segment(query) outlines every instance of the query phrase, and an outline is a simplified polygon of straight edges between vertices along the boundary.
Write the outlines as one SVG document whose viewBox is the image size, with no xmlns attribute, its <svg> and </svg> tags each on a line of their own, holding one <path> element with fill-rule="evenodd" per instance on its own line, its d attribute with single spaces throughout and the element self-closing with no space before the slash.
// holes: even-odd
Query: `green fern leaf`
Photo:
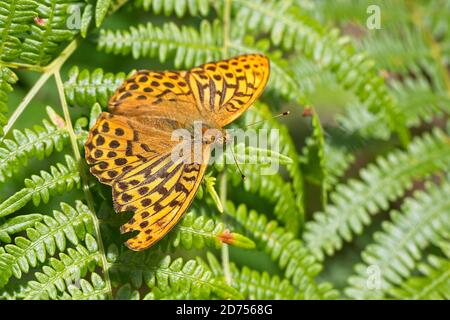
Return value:
<svg viewBox="0 0 450 320">
<path fill-rule="evenodd" d="M 401 285 L 401 287 L 391 289 L 390 292 L 393 297 L 397 299 L 420 300 L 440 300 L 438 299 L 446 300 L 450 299 L 450 262 L 449 258 L 443 258 L 432 255 L 428 257 L 428 263 L 420 265 L 419 269 L 422 276 L 418 277 L 413 277 Z"/>
<path fill-rule="evenodd" d="M 303 244 L 290 233 L 278 226 L 275 221 L 268 221 L 265 215 L 259 215 L 254 211 L 247 211 L 246 207 L 242 205 L 237 208 L 235 208 L 232 202 L 227 202 L 226 213 L 235 219 L 250 237 L 256 241 L 257 248 L 265 250 L 278 265 L 284 270 L 286 279 L 289 279 L 303 294 L 303 299 L 330 298 L 336 298 L 337 292 L 327 283 L 317 284 L 314 279 L 321 269 L 321 266 L 308 251 Z"/>
<path fill-rule="evenodd" d="M 13 91 L 12 85 L 18 81 L 17 75 L 8 68 L 4 67 L 0 67 L 0 136 L 3 136 L 3 126 L 7 123 L 7 119 L 5 116 L 8 110 L 7 104 L 8 100 L 8 94 Z"/>
<path fill-rule="evenodd" d="M 85 69 L 80 72 L 79 67 L 75 66 L 70 69 L 68 76 L 70 77 L 64 84 L 65 93 L 68 103 L 73 106 L 84 106 L 88 105 L 91 106 L 97 102 L 104 108 L 105 108 L 110 97 L 117 88 L 128 76 L 122 72 L 116 74 L 106 73 L 101 69 L 98 68 L 91 72 Z"/>
<path fill-rule="evenodd" d="M 192 16 L 207 16 L 209 12 L 210 4 L 210 0 L 174 0 L 170 1 L 148 0 L 135 0 L 135 7 L 142 8 L 146 11 L 152 10 L 156 14 L 160 14 L 164 13 L 166 16 L 171 15 L 174 13 L 179 17 L 185 16 L 187 12 Z"/>
<path fill-rule="evenodd" d="M 65 126 L 59 127 L 49 123 L 47 120 L 43 120 L 43 126 L 36 125 L 32 129 L 25 129 L 24 131 L 14 130 L 12 132 L 14 139 L 4 139 L 2 143 L 4 147 L 0 147 L 0 181 L 4 182 L 6 178 L 11 176 L 19 171 L 20 167 L 28 165 L 28 159 L 34 156 L 40 160 L 44 157 L 48 157 L 54 150 L 61 152 L 64 146 L 68 141 L 68 135 Z"/>
<path fill-rule="evenodd" d="M 15 212 L 24 206 L 31 200 L 35 206 L 39 205 L 41 201 L 45 203 L 49 201 L 50 197 L 56 194 L 62 194 L 63 192 L 70 191 L 74 186 L 78 186 L 80 179 L 77 165 L 74 159 L 67 155 L 66 156 L 66 166 L 59 163 L 55 166 L 50 166 L 50 173 L 45 171 L 40 171 L 40 176 L 34 174 L 31 178 L 24 180 L 25 188 L 18 191 L 0 204 L 0 217 L 6 216 Z"/>
<path fill-rule="evenodd" d="M 46 262 L 47 256 L 53 256 L 57 250 L 63 252 L 66 248 L 68 242 L 78 246 L 80 240 L 84 241 L 87 233 L 92 233 L 93 227 L 90 213 L 88 208 L 80 202 L 76 202 L 76 209 L 64 203 L 61 203 L 61 211 L 54 211 L 52 216 L 45 216 L 42 222 L 36 222 L 33 227 L 26 230 L 27 238 L 19 236 L 14 239 L 14 244 L 8 244 L 4 247 L 5 253 L 0 254 L 0 286 L 5 286 L 12 274 L 17 278 L 21 278 L 24 273 L 28 273 L 32 267 L 36 267 L 38 263 Z"/>
<path fill-rule="evenodd" d="M 59 259 L 50 258 L 48 264 L 43 266 L 42 272 L 36 272 L 35 275 L 36 280 L 29 281 L 25 289 L 23 299 L 28 300 L 40 300 L 57 299 L 58 295 L 66 291 L 70 285 L 75 285 L 89 272 L 93 272 L 98 263 L 99 259 L 98 249 L 96 245 L 91 245 L 89 249 L 78 244 L 75 248 L 68 248 L 67 253 L 59 253 Z M 94 239 L 89 241 L 95 243 Z"/>
<path fill-rule="evenodd" d="M 344 241 L 351 241 L 353 233 L 360 234 L 364 226 L 370 223 L 370 214 L 374 215 L 382 209 L 386 209 L 389 202 L 401 196 L 411 186 L 414 179 L 420 179 L 449 168 L 450 156 L 450 146 L 447 135 L 436 128 L 432 134 L 427 134 L 411 143 L 407 151 L 396 151 L 385 157 L 381 157 L 376 161 L 376 165 L 372 164 L 360 171 L 361 180 L 351 180 L 346 184 L 339 185 L 331 196 L 332 204 L 327 205 L 324 211 L 316 213 L 313 221 L 307 223 L 304 238 L 309 249 L 318 257 L 322 259 L 324 253 L 331 254 L 342 247 Z"/>
<path fill-rule="evenodd" d="M 431 244 L 438 244 L 446 230 L 450 230 L 450 200 L 447 196 L 450 192 L 450 181 L 446 181 L 440 185 L 429 186 L 426 191 L 418 194 L 414 200 L 408 199 L 402 207 L 402 213 L 395 211 L 391 212 L 392 222 L 386 222 L 383 226 L 383 232 L 377 232 L 374 237 L 376 242 L 368 246 L 362 253 L 362 258 L 366 264 L 358 264 L 355 268 L 357 275 L 349 278 L 350 287 L 346 291 L 348 296 L 359 299 L 382 298 L 393 285 L 401 284 L 402 280 L 409 277 L 417 262 L 421 257 L 421 252 Z M 367 271 L 370 266 L 375 266 L 379 271 L 379 280 L 380 284 L 377 289 L 367 290 Z"/>
</svg>

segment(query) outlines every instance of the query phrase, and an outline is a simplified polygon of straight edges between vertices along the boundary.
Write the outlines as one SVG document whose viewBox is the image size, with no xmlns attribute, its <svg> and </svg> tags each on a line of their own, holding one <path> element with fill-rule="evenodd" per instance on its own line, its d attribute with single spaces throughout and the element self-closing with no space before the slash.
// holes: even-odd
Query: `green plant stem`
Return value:
<svg viewBox="0 0 450 320">
<path fill-rule="evenodd" d="M 31 71 L 44 72 L 44 67 L 40 66 L 23 63 L 18 62 L 14 62 L 0 61 L 0 65 L 6 67 L 16 69 L 21 69 Z"/>
<path fill-rule="evenodd" d="M 229 42 L 230 26 L 231 3 L 230 0 L 224 0 L 223 25 L 223 45 L 222 49 L 223 53 L 223 56 L 226 57 L 228 53 Z"/>
<path fill-rule="evenodd" d="M 4 134 L 0 141 L 1 143 L 4 138 L 11 129 L 19 117 L 23 112 L 31 101 L 47 81 L 57 70 L 59 73 L 59 69 L 75 50 L 79 44 L 79 40 L 75 39 L 70 43 L 52 63 L 45 67 L 39 67 L 39 70 L 43 72 L 41 76 L 31 89 L 23 99 L 12 115 L 9 119 L 7 124 L 4 127 Z"/>
<path fill-rule="evenodd" d="M 111 300 L 112 298 L 112 287 L 109 275 L 109 269 L 105 251 L 102 239 L 99 221 L 96 215 L 93 198 L 88 185 L 88 178 L 83 167 L 81 155 L 78 146 L 77 138 L 73 128 L 67 103 L 65 96 L 63 82 L 62 82 L 59 70 L 54 72 L 54 73 L 61 104 L 63 111 L 67 129 L 70 139 L 74 155 L 78 165 L 81 178 L 83 191 L 85 195 L 92 218 L 99 247 L 99 251 L 101 256 L 103 272 L 108 290 L 108 295 Z"/>
<path fill-rule="evenodd" d="M 222 51 L 225 58 L 228 54 L 229 42 L 230 24 L 231 4 L 230 0 L 224 0 L 223 5 L 223 44 Z M 227 244 L 223 243 L 221 249 L 221 254 L 222 266 L 225 280 L 226 284 L 231 285 L 232 280 L 229 262 L 229 249 Z M 220 186 L 220 199 L 222 206 L 226 207 L 227 193 L 227 181 L 226 170 L 224 170 L 221 175 Z M 225 215 L 223 215 L 223 220 L 225 220 Z"/>
<path fill-rule="evenodd" d="M 229 262 L 229 249 L 227 244 L 223 243 L 221 249 L 221 254 L 222 266 L 224 274 L 226 284 L 231 285 L 232 280 Z M 227 197 L 227 179 L 226 170 L 225 170 L 221 173 L 220 188 L 220 199 L 223 205 L 225 206 Z"/>
<path fill-rule="evenodd" d="M 43 73 L 31 89 L 22 100 L 9 119 L 7 124 L 4 127 L 4 132 L 3 136 L 0 140 L 1 143 L 5 137 L 19 117 L 25 109 L 30 102 L 39 91 L 46 82 L 51 75 L 51 73 Z"/>
</svg>

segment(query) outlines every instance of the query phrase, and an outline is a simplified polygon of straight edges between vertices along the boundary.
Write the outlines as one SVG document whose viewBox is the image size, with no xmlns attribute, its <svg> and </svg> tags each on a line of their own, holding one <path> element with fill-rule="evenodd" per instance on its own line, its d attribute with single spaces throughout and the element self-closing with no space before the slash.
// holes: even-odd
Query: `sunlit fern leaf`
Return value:
<svg viewBox="0 0 450 320">
<path fill-rule="evenodd" d="M 450 146 L 447 134 L 436 128 L 432 134 L 426 134 L 414 140 L 405 152 L 397 150 L 384 157 L 379 157 L 374 164 L 372 163 L 360 171 L 360 180 L 351 179 L 346 183 L 337 186 L 335 191 L 330 195 L 331 203 L 325 207 L 324 212 L 315 213 L 314 220 L 307 223 L 304 238 L 309 249 L 319 258 L 323 258 L 324 253 L 332 254 L 337 250 L 341 249 L 344 241 L 349 241 L 353 238 L 353 234 L 361 234 L 364 227 L 370 223 L 371 216 L 388 207 L 389 201 L 393 201 L 404 194 L 405 190 L 409 189 L 415 179 L 422 179 L 432 174 L 437 174 L 447 169 L 450 164 Z"/>
<path fill-rule="evenodd" d="M 52 256 L 58 251 L 63 252 L 66 248 L 68 242 L 74 245 L 78 245 L 80 241 L 84 241 L 87 233 L 92 233 L 93 226 L 89 209 L 82 203 L 77 200 L 75 208 L 61 202 L 61 211 L 54 211 L 52 216 L 44 216 L 42 222 L 36 222 L 32 228 L 26 229 L 26 237 L 19 236 L 14 239 L 14 244 L 8 244 L 3 247 L 5 252 L 0 254 L 0 287 L 4 286 L 12 275 L 17 278 L 21 278 L 24 273 L 28 273 L 31 269 L 41 263 L 45 262 L 48 256 Z"/>
<path fill-rule="evenodd" d="M 253 210 L 248 211 L 244 204 L 236 208 L 229 200 L 226 207 L 226 213 L 235 220 L 237 225 L 242 227 L 246 234 L 256 242 L 257 248 L 262 249 L 268 253 L 274 261 L 277 261 L 279 267 L 283 269 L 286 279 L 290 280 L 302 293 L 302 299 L 336 298 L 337 292 L 333 289 L 329 283 L 319 283 L 314 279 L 321 270 L 321 266 L 309 252 L 300 240 L 296 239 L 293 234 L 278 226 L 276 221 L 268 221 L 267 217 L 263 215 L 259 215 Z"/>
<path fill-rule="evenodd" d="M 328 174 L 325 177 L 324 183 L 324 187 L 327 192 L 331 191 L 336 185 L 345 173 L 351 166 L 355 160 L 355 156 L 351 152 L 351 151 L 344 146 L 336 145 L 331 142 L 325 141 L 324 149 L 325 157 L 325 169 Z"/>
<path fill-rule="evenodd" d="M 61 127 L 55 125 L 44 119 L 43 126 L 36 125 L 31 129 L 26 128 L 22 131 L 16 130 L 12 130 L 13 139 L 4 139 L 0 144 L 0 181 L 4 182 L 7 177 L 10 178 L 13 174 L 18 172 L 22 167 L 27 165 L 30 158 L 35 157 L 39 160 L 52 154 L 54 150 L 61 152 L 64 146 L 68 141 L 68 134 L 65 126 Z"/>
<path fill-rule="evenodd" d="M 0 3 L 0 60 L 9 61 L 18 57 L 21 52 L 22 47 L 25 36 L 33 24 L 33 20 L 37 15 L 38 2 L 31 0 L 5 0 Z"/>
<path fill-rule="evenodd" d="M 241 32 L 245 32 L 246 30 L 267 32 L 270 33 L 270 38 L 275 45 L 281 45 L 286 48 L 291 48 L 297 44 L 299 45 L 298 41 L 300 34 L 312 33 L 323 33 L 323 28 L 316 21 L 303 14 L 297 4 L 292 1 L 276 1 L 272 0 L 268 1 L 258 0 L 254 1 L 244 0 L 233 0 L 234 7 L 236 12 L 236 28 Z"/>
<path fill-rule="evenodd" d="M 109 98 L 121 83 L 125 80 L 127 76 L 123 71 L 116 74 L 109 73 L 105 73 L 102 69 L 98 68 L 92 71 L 84 69 L 81 72 L 77 66 L 73 66 L 68 73 L 68 79 L 64 84 L 64 88 L 67 101 L 71 106 L 90 106 L 97 102 L 104 108 L 106 108 Z"/>
<path fill-rule="evenodd" d="M 190 67 L 210 61 L 218 60 L 221 56 L 221 40 L 222 36 L 218 21 L 212 24 L 203 19 L 199 31 L 189 26 L 185 26 L 179 27 L 173 22 L 166 23 L 159 27 L 149 23 L 135 27 L 130 27 L 129 30 L 118 30 L 116 31 L 101 29 L 97 49 L 109 53 L 124 55 L 131 55 L 136 59 L 142 57 L 158 57 L 163 62 L 167 60 L 169 55 L 173 56 L 174 64 L 176 68 L 185 67 Z"/>
<path fill-rule="evenodd" d="M 431 244 L 438 244 L 446 230 L 450 230 L 450 198 L 446 195 L 450 194 L 450 181 L 446 180 L 440 185 L 429 185 L 425 192 L 416 193 L 415 199 L 409 199 L 403 204 L 401 212 L 395 211 L 391 213 L 391 222 L 384 222 L 382 231 L 374 234 L 375 243 L 370 244 L 362 253 L 362 258 L 365 263 L 356 265 L 355 270 L 357 275 L 349 278 L 349 286 L 346 292 L 350 297 L 360 299 L 383 298 L 390 288 L 401 283 L 404 279 L 409 277 L 417 262 L 421 258 L 423 250 Z M 376 266 L 379 271 L 379 285 L 377 289 L 367 290 L 367 271 L 370 266 Z"/>
<path fill-rule="evenodd" d="M 427 263 L 422 263 L 418 268 L 421 275 L 410 278 L 400 286 L 390 290 L 390 295 L 396 299 L 421 300 L 446 300 L 450 299 L 450 257 L 443 258 L 433 255 L 429 255 Z"/>
<path fill-rule="evenodd" d="M 28 228 L 33 226 L 36 222 L 41 220 L 43 216 L 40 214 L 28 214 L 26 215 L 22 215 L 11 218 L 3 222 L 4 223 L 0 222 L 0 242 L 9 243 L 12 241 L 11 236 L 26 230 Z"/>
<path fill-rule="evenodd" d="M 17 211 L 31 201 L 37 207 L 41 202 L 47 203 L 51 196 L 69 191 L 75 186 L 79 187 L 80 178 L 77 164 L 73 158 L 68 155 L 65 157 L 67 165 L 64 165 L 60 163 L 50 167 L 50 172 L 45 171 L 41 171 L 39 175 L 33 175 L 24 181 L 25 187 L 15 193 L 3 201 L 0 205 L 0 217 L 4 217 Z"/>
<path fill-rule="evenodd" d="M 267 300 L 279 299 L 284 300 L 299 299 L 303 296 L 292 286 L 287 279 L 281 279 L 277 276 L 271 276 L 266 272 L 259 272 L 251 269 L 245 266 L 240 270 L 233 264 L 231 265 L 232 285 L 237 288 L 246 299 Z"/>
<path fill-rule="evenodd" d="M 205 263 L 200 263 L 195 260 L 189 260 L 185 262 L 180 258 L 172 260 L 170 256 L 162 257 L 151 252 L 151 251 L 138 253 L 126 251 L 115 261 L 111 261 L 110 271 L 115 280 L 125 279 L 130 282 L 134 288 L 139 288 L 145 283 L 147 287 L 151 289 L 156 288 L 163 292 L 170 290 L 177 292 L 190 292 L 193 296 L 201 298 L 207 298 L 213 293 L 224 299 L 235 298 L 239 298 L 240 294 L 236 290 L 213 277 L 211 271 L 207 268 Z"/>
<path fill-rule="evenodd" d="M 67 291 L 64 292 L 57 298 L 63 300 L 105 300 L 109 291 L 106 283 L 102 277 L 97 273 L 93 272 L 90 277 L 90 281 L 85 279 L 81 279 L 77 284 L 71 284 L 67 287 Z"/>
<path fill-rule="evenodd" d="M 169 1 L 151 0 L 138 0 L 133 3 L 136 7 L 144 9 L 146 11 L 152 11 L 156 14 L 165 14 L 166 16 L 171 15 L 175 13 L 179 18 L 187 14 L 194 16 L 207 16 L 209 12 L 211 4 L 209 0 L 173 0 Z"/>
<path fill-rule="evenodd" d="M 13 90 L 12 85 L 16 83 L 18 79 L 17 75 L 7 67 L 0 66 L 0 136 L 3 136 L 3 127 L 7 122 L 6 113 L 8 112 L 8 108 L 7 104 L 8 100 L 8 96 Z"/>
<path fill-rule="evenodd" d="M 71 26 L 67 23 L 71 12 L 68 8 L 75 6 L 81 9 L 85 6 L 85 2 L 74 0 L 40 0 L 37 4 L 35 20 L 31 24 L 29 32 L 23 41 L 19 58 L 28 63 L 41 66 L 48 64 L 61 49 L 62 45 L 72 40 L 79 31 L 76 26 Z"/>
<path fill-rule="evenodd" d="M 91 235 L 87 233 L 85 242 L 86 247 L 79 244 L 73 248 L 68 248 L 66 253 L 63 252 L 59 253 L 59 259 L 54 258 L 50 258 L 48 262 L 42 267 L 41 271 L 34 273 L 35 280 L 30 280 L 27 284 L 24 292 L 23 299 L 28 300 L 40 300 L 57 299 L 58 295 L 66 291 L 69 285 L 75 285 L 85 277 L 88 272 L 92 272 L 98 264 L 100 257 L 98 251 L 97 243 Z"/>
<path fill-rule="evenodd" d="M 220 248 L 224 242 L 225 243 L 239 247 L 245 246 L 250 240 L 239 234 L 229 231 L 225 226 L 223 222 L 215 218 L 208 218 L 208 208 L 203 206 L 199 207 L 196 207 L 186 214 L 178 225 L 174 227 L 174 230 L 170 232 L 166 238 L 162 240 L 161 247 L 164 248 L 170 247 L 174 248 L 181 247 L 187 249 L 202 249 L 206 247 L 215 248 Z M 241 244 L 243 240 L 245 244 Z"/>
<path fill-rule="evenodd" d="M 260 272 L 256 270 L 253 270 L 245 266 L 240 269 L 232 262 L 230 266 L 232 285 L 234 287 L 247 299 L 265 300 L 276 299 L 300 299 L 303 295 L 286 279 L 281 279 L 277 275 L 273 276 L 270 275 L 266 272 Z M 216 277 L 223 277 L 223 270 L 221 264 L 211 252 L 207 252 L 208 265 Z"/>
</svg>

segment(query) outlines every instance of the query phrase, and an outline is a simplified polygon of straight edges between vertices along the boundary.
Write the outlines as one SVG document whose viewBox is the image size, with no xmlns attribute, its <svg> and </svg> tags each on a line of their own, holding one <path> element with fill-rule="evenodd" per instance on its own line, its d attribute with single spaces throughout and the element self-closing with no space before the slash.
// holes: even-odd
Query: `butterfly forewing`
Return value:
<svg viewBox="0 0 450 320">
<path fill-rule="evenodd" d="M 204 110 L 209 113 L 219 127 L 223 127 L 230 123 L 240 116 L 259 96 L 262 92 L 268 80 L 269 74 L 269 61 L 265 56 L 257 54 L 252 54 L 248 55 L 244 55 L 218 62 L 208 63 L 190 70 L 187 75 L 189 84 L 191 88 L 196 102 Z"/>
<path fill-rule="evenodd" d="M 114 208 L 116 212 L 129 211 L 134 212 L 133 217 L 121 227 L 121 232 L 139 231 L 137 235 L 127 240 L 126 245 L 133 250 L 142 250 L 154 244 L 175 226 L 192 201 L 204 175 L 211 148 L 210 144 L 201 144 L 201 161 L 195 158 L 192 150 L 180 157 L 173 157 L 173 151 L 178 141 L 172 141 L 173 130 L 189 128 L 197 121 L 205 122 L 208 127 L 219 129 L 235 120 L 256 100 L 263 90 L 267 82 L 269 74 L 269 60 L 260 54 L 250 54 L 212 63 L 208 63 L 187 71 L 176 71 L 156 72 L 143 70 L 136 73 L 122 84 L 109 101 L 110 114 L 105 112 L 101 114 L 96 123 L 91 129 L 85 145 L 86 158 L 91 167 L 91 171 L 101 182 L 112 186 Z"/>
</svg>

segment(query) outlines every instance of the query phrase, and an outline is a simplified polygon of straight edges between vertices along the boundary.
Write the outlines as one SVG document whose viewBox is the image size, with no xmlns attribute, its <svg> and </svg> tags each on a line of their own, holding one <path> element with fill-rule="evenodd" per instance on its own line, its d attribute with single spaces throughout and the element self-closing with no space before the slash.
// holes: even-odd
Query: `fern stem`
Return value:
<svg viewBox="0 0 450 320">
<path fill-rule="evenodd" d="M 24 63 L 17 62 L 13 62 L 1 61 L 0 59 L 0 65 L 6 67 L 16 69 L 21 69 L 31 71 L 44 72 L 44 67 L 41 66 Z"/>
<path fill-rule="evenodd" d="M 46 82 L 51 75 L 51 73 L 43 73 L 41 76 L 26 95 L 22 100 L 9 119 L 7 124 L 4 127 L 4 134 L 2 138 L 1 136 L 0 142 L 4 142 L 3 141 L 9 131 L 22 113 L 30 102 Z"/>
<path fill-rule="evenodd" d="M 94 201 L 88 185 L 88 179 L 83 167 L 81 160 L 81 155 L 78 146 L 78 141 L 73 128 L 67 102 L 65 96 L 63 83 L 58 69 L 54 74 L 61 103 L 67 128 L 76 162 L 77 162 L 82 182 L 82 186 L 92 217 L 95 230 L 95 234 L 98 242 L 100 255 L 101 255 L 103 272 L 108 291 L 108 297 L 112 300 L 112 287 L 109 275 L 109 271 L 104 246 L 103 244 L 99 222 L 95 212 Z"/>
<path fill-rule="evenodd" d="M 229 249 L 227 244 L 225 243 L 224 242 L 221 248 L 221 257 L 224 276 L 225 277 L 225 281 L 227 285 L 231 285 L 232 281 L 230 266 L 229 257 Z M 226 204 L 227 194 L 227 179 L 226 170 L 225 170 L 221 173 L 220 190 L 220 199 L 222 204 L 224 205 Z M 225 217 L 225 215 L 223 215 L 223 220 Z"/>
<path fill-rule="evenodd" d="M 42 68 L 44 72 L 38 80 L 23 99 L 12 115 L 9 119 L 7 124 L 4 127 L 4 135 L 0 138 L 0 142 L 2 142 L 4 138 L 28 105 L 34 97 L 51 76 L 53 74 L 57 71 L 59 72 L 60 68 L 68 58 L 74 52 L 78 45 L 78 39 L 75 39 L 68 45 L 54 61 L 47 66 Z"/>
<path fill-rule="evenodd" d="M 228 53 L 229 40 L 230 28 L 230 20 L 231 8 L 231 4 L 230 0 L 224 0 L 223 23 L 223 49 L 222 47 L 223 52 L 223 56 L 226 57 Z"/>
</svg>

